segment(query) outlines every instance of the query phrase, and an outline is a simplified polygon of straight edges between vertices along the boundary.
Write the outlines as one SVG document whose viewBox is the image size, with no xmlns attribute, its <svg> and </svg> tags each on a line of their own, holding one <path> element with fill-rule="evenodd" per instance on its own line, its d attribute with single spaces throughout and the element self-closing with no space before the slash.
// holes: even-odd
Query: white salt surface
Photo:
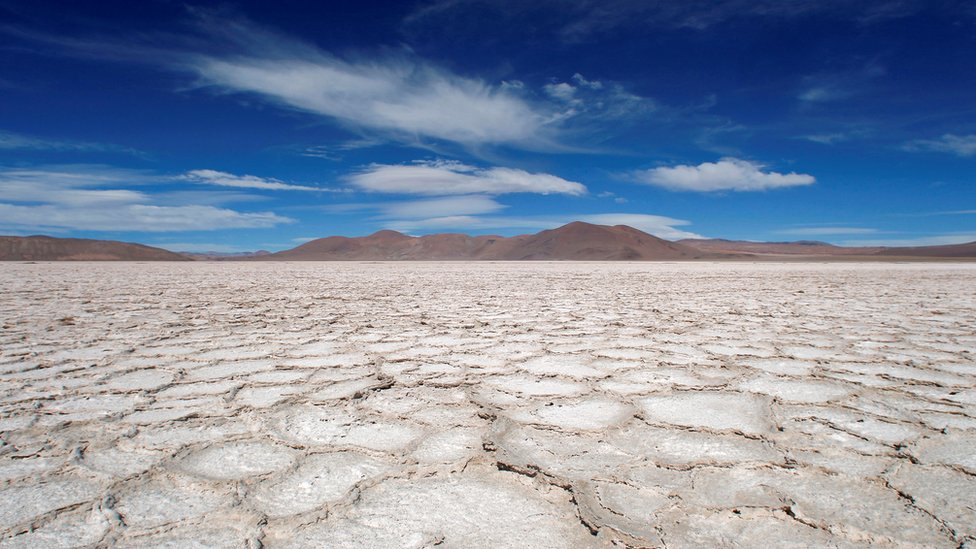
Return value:
<svg viewBox="0 0 976 549">
<path fill-rule="evenodd" d="M 976 547 L 976 266 L 961 264 L 558 263 L 4 263 L 0 270 L 0 547 L 640 547 Z"/>
</svg>

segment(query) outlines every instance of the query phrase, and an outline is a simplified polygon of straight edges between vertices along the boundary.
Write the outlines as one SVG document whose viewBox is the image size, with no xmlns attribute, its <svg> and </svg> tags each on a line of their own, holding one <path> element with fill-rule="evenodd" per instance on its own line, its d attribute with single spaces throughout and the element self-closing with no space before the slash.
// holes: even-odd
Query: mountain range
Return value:
<svg viewBox="0 0 976 549">
<path fill-rule="evenodd" d="M 312 240 L 295 248 L 275 253 L 259 252 L 238 254 L 196 253 L 177 253 L 144 245 L 110 241 L 37 236 L 23 237 L 0 237 L 0 260 L 19 261 L 103 260 L 156 261 L 218 260 L 229 261 L 365 261 L 434 260 L 477 260 L 510 261 L 534 260 L 629 261 L 746 260 L 813 260 L 976 259 L 976 242 L 939 246 L 909 247 L 843 247 L 815 241 L 773 242 L 756 242 L 713 239 L 687 239 L 674 242 L 662 239 L 625 225 L 607 226 L 573 222 L 558 228 L 530 234 L 507 237 L 488 235 L 474 236 L 450 233 L 414 237 L 390 230 L 383 230 L 364 237 L 334 236 Z"/>
<path fill-rule="evenodd" d="M 437 234 L 415 237 L 388 230 L 381 231 L 365 237 L 351 238 L 336 236 L 314 240 L 292 249 L 265 256 L 263 260 L 544 260 L 666 260 L 701 259 L 713 254 L 659 238 L 627 226 L 605 226 L 574 222 L 561 227 L 532 234 L 509 237 L 493 236 L 470 236 L 462 234 Z"/>
</svg>

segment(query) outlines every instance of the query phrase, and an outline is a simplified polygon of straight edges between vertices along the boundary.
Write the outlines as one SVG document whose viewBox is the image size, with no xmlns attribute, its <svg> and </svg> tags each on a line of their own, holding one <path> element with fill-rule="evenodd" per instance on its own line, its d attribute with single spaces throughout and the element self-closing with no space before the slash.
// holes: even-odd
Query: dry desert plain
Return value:
<svg viewBox="0 0 976 549">
<path fill-rule="evenodd" d="M 6 263 L 0 270 L 0 547 L 625 547 L 976 547 L 976 272 L 974 264 L 656 263 L 457 263 Z"/>
</svg>

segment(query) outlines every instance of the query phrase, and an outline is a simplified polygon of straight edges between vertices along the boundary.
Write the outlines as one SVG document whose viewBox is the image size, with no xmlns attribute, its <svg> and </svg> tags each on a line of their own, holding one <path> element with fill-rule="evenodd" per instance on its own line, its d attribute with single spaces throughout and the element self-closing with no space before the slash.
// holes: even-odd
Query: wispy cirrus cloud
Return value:
<svg viewBox="0 0 976 549">
<path fill-rule="evenodd" d="M 458 74 L 406 51 L 341 57 L 237 19 L 230 27 L 239 31 L 226 31 L 219 37 L 239 50 L 231 55 L 190 53 L 174 67 L 195 73 L 198 85 L 226 92 L 255 95 L 274 104 L 324 117 L 364 136 L 351 144 L 375 145 L 380 138 L 423 147 L 428 141 L 452 143 L 473 150 L 488 146 L 503 146 L 528 150 L 565 151 L 578 150 L 565 142 L 574 124 L 590 124 L 609 119 L 631 121 L 655 110 L 655 101 L 630 92 L 620 83 L 589 80 L 577 73 L 567 82 L 554 81 L 535 89 L 518 80 L 494 82 L 473 76 Z M 336 151 L 316 146 L 304 154 L 335 159 Z"/>
<path fill-rule="evenodd" d="M 303 147 L 299 154 L 302 156 L 338 161 L 342 160 L 344 153 L 351 151 L 373 147 L 384 144 L 383 139 L 375 138 L 364 138 L 347 140 L 338 144 L 326 145 L 318 145 Z"/>
<path fill-rule="evenodd" d="M 631 93 L 620 84 L 615 82 L 605 82 L 598 80 L 589 80 L 577 72 L 567 81 L 555 80 L 543 86 L 543 90 L 549 97 L 565 106 L 560 116 L 566 118 L 583 115 L 592 120 L 610 119 L 619 120 L 627 119 L 636 120 L 647 114 L 654 112 L 657 108 L 656 103 L 651 99 Z"/>
<path fill-rule="evenodd" d="M 451 195 L 482 194 L 494 195 L 520 193 L 581 195 L 587 192 L 586 187 L 580 183 L 543 173 L 532 173 L 518 169 L 501 167 L 481 168 L 454 161 L 418 161 L 411 164 L 373 164 L 347 177 L 348 183 L 362 190 L 381 193 L 436 196 Z"/>
<path fill-rule="evenodd" d="M 61 204 L 67 206 L 79 206 L 95 204 L 110 205 L 143 202 L 149 200 L 149 195 L 144 192 L 121 187 L 140 186 L 157 180 L 155 176 L 147 172 L 100 165 L 89 165 L 79 164 L 22 168 L 0 168 L 0 201 Z"/>
<path fill-rule="evenodd" d="M 292 221 L 269 212 L 244 213 L 229 209 L 195 205 L 177 206 L 157 206 L 149 204 L 141 204 L 66 206 L 62 204 L 20 205 L 0 203 L 0 227 L 28 228 L 41 231 L 56 230 L 131 231 L 150 232 L 195 231 L 224 229 L 267 228 Z"/>
<path fill-rule="evenodd" d="M 96 152 L 119 153 L 137 156 L 145 156 L 145 153 L 132 148 L 113 144 L 84 141 L 46 138 L 0 130 L 0 150 L 22 150 L 74 152 Z"/>
<path fill-rule="evenodd" d="M 827 227 L 806 227 L 785 229 L 774 231 L 780 234 L 803 236 L 821 236 L 844 235 L 874 234 L 879 232 L 876 228 L 856 227 L 829 226 Z"/>
<path fill-rule="evenodd" d="M 696 165 L 681 165 L 670 167 L 660 167 L 631 173 L 629 178 L 635 181 L 675 191 L 709 192 L 728 191 L 761 191 L 781 188 L 810 185 L 817 181 L 813 176 L 794 172 L 786 173 L 767 171 L 765 164 L 733 158 L 724 158 L 716 162 L 706 162 Z"/>
<path fill-rule="evenodd" d="M 934 213 L 933 215 L 969 215 L 976 214 L 976 209 L 966 209 L 962 210 L 955 210 L 939 212 Z"/>
<path fill-rule="evenodd" d="M 865 65 L 851 67 L 846 70 L 813 74 L 805 76 L 802 80 L 800 90 L 797 95 L 797 99 L 807 106 L 837 102 L 869 93 L 876 85 L 877 80 L 885 76 L 888 72 L 884 66 L 874 63 L 869 63 Z"/>
<path fill-rule="evenodd" d="M 324 188 L 302 185 L 289 184 L 274 178 L 260 177 L 249 175 L 238 175 L 210 169 L 196 169 L 179 176 L 179 179 L 196 183 L 227 187 L 273 190 L 322 191 L 336 191 L 336 189 Z"/>
<path fill-rule="evenodd" d="M 436 139 L 470 146 L 508 144 L 538 148 L 549 147 L 553 140 L 548 126 L 556 118 L 509 91 L 477 79 L 459 76 L 405 55 L 395 55 L 384 58 L 357 62 L 342 60 L 322 52 L 314 52 L 302 57 L 240 56 L 221 58 L 203 55 L 193 58 L 188 65 L 196 74 L 202 84 L 233 92 L 255 94 L 277 104 L 330 118 L 346 126 L 384 132 L 399 140 Z"/>
<path fill-rule="evenodd" d="M 437 140 L 469 146 L 504 145 L 532 148 L 550 148 L 555 146 L 551 125 L 559 115 L 546 105 L 535 102 L 515 88 L 452 72 L 404 50 L 354 54 L 341 57 L 296 39 L 270 31 L 240 17 L 195 9 L 197 27 L 206 37 L 184 47 L 184 51 L 169 52 L 160 60 L 171 68 L 195 74 L 198 85 L 227 93 L 251 94 L 274 104 L 327 118 L 361 134 L 365 132 L 408 143 Z"/>
<path fill-rule="evenodd" d="M 476 215 L 496 212 L 507 207 L 488 196 L 480 195 L 469 195 L 465 196 L 452 196 L 429 199 L 382 203 L 377 205 L 384 217 L 400 219 L 411 219 L 466 215 Z"/>
<path fill-rule="evenodd" d="M 812 134 L 800 136 L 798 138 L 808 141 L 825 145 L 831 145 L 850 140 L 850 135 L 843 133 L 821 133 L 819 134 Z"/>
<path fill-rule="evenodd" d="M 840 87 L 836 85 L 818 85 L 802 91 L 798 96 L 798 99 L 804 102 L 811 103 L 822 103 L 835 101 L 845 99 L 854 94 L 851 91 Z"/>
<path fill-rule="evenodd" d="M 158 184 L 175 178 L 143 171 L 93 165 L 62 165 L 27 169 L 13 168 L 0 168 L 0 227 L 5 229 L 47 231 L 75 230 L 160 232 L 272 227 L 294 220 L 269 212 L 243 212 L 206 203 L 191 203 L 195 198 L 193 194 L 184 195 L 180 200 L 166 193 L 149 192 L 148 183 Z M 209 194 L 204 202 L 214 200 Z"/>
<path fill-rule="evenodd" d="M 516 0 L 435 0 L 423 4 L 404 21 L 404 29 L 410 35 L 423 36 L 433 28 L 441 34 L 466 31 L 470 35 L 473 21 L 489 21 L 496 24 L 488 27 L 497 33 L 498 28 L 511 32 L 519 32 L 521 27 L 505 24 L 513 21 L 542 20 L 546 25 L 532 25 L 531 30 L 535 35 L 543 32 L 567 42 L 587 41 L 610 32 L 635 28 L 674 28 L 704 31 L 727 23 L 751 20 L 794 20 L 812 16 L 827 16 L 835 19 L 852 21 L 865 25 L 910 15 L 927 7 L 922 0 L 874 0 L 854 2 L 846 0 L 825 0 L 814 2 L 803 0 L 689 0 L 678 2 L 667 0 L 581 0 L 570 2 L 562 0 L 542 0 L 535 2 L 523 2 Z"/>
<path fill-rule="evenodd" d="M 909 151 L 929 151 L 949 153 L 964 157 L 976 156 L 976 134 L 965 135 L 945 134 L 940 137 L 935 139 L 919 139 L 906 143 L 903 148 Z"/>
<path fill-rule="evenodd" d="M 274 32 L 227 11 L 192 9 L 193 18 L 186 34 L 142 34 L 119 38 L 83 38 L 17 29 L 19 38 L 49 45 L 67 54 L 130 63 L 150 64 L 194 77 L 186 88 L 209 89 L 223 95 L 244 95 L 286 109 L 307 113 L 342 126 L 360 137 L 340 146 L 306 146 L 300 154 L 336 160 L 340 151 L 390 141 L 431 150 L 443 144 L 462 146 L 470 152 L 481 152 L 488 146 L 552 152 L 579 152 L 581 148 L 572 144 L 573 126 L 590 124 L 611 118 L 625 122 L 654 109 L 654 101 L 628 91 L 621 83 L 591 80 L 575 74 L 568 82 L 532 85 L 516 80 L 492 80 L 451 70 L 421 57 L 409 49 L 368 51 L 339 55 L 293 37 Z M 559 94 L 556 88 L 565 88 L 572 96 Z"/>
<path fill-rule="evenodd" d="M 976 242 L 976 232 L 961 232 L 955 233 L 908 238 L 892 239 L 861 239 L 844 241 L 842 244 L 846 246 L 862 246 L 903 247 L 930 246 L 960 244 L 972 242 Z"/>
<path fill-rule="evenodd" d="M 432 218 L 479 215 L 497 212 L 509 206 L 500 203 L 489 195 L 467 195 L 443 196 L 413 200 L 399 200 L 330 204 L 319 207 L 324 211 L 335 214 L 348 214 L 356 212 L 367 212 L 373 215 L 371 219 L 384 222 L 391 220 L 414 220 Z"/>
</svg>

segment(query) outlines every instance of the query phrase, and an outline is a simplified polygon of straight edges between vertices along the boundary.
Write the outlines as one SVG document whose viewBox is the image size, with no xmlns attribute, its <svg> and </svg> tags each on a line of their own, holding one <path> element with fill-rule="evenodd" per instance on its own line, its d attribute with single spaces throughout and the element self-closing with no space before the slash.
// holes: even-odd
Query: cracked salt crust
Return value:
<svg viewBox="0 0 976 549">
<path fill-rule="evenodd" d="M 239 480 L 269 473 L 289 467 L 297 458 L 296 453 L 288 447 L 262 442 L 239 442 L 216 446 L 211 446 L 186 456 L 178 464 L 179 469 L 189 474 L 212 480 Z"/>
<path fill-rule="evenodd" d="M 961 265 L 558 263 L 378 263 L 0 264 L 0 540 L 1 547 L 429 547 L 788 546 L 976 547 L 976 334 L 976 267 Z"/>
<path fill-rule="evenodd" d="M 643 416 L 648 422 L 669 424 L 701 429 L 703 428 L 717 431 L 730 430 L 748 434 L 758 435 L 770 432 L 773 426 L 769 416 L 770 401 L 762 397 L 733 393 L 709 391 L 707 392 L 691 392 L 649 397 L 639 401 Z"/>
<path fill-rule="evenodd" d="M 392 465 L 383 461 L 353 452 L 337 452 L 339 453 L 310 454 L 297 468 L 272 482 L 266 482 L 258 486 L 251 497 L 254 505 L 270 517 L 284 517 L 312 511 L 322 508 L 345 497 L 356 484 L 365 479 L 378 475 L 391 469 Z"/>
<path fill-rule="evenodd" d="M 0 548 L 5 549 L 21 548 L 26 549 L 33 549 L 38 547 L 67 549 L 94 545 L 105 537 L 112 527 L 110 520 L 98 509 L 85 509 L 75 512 L 64 512 L 44 523 L 39 527 L 16 537 L 0 540 Z"/>
</svg>

